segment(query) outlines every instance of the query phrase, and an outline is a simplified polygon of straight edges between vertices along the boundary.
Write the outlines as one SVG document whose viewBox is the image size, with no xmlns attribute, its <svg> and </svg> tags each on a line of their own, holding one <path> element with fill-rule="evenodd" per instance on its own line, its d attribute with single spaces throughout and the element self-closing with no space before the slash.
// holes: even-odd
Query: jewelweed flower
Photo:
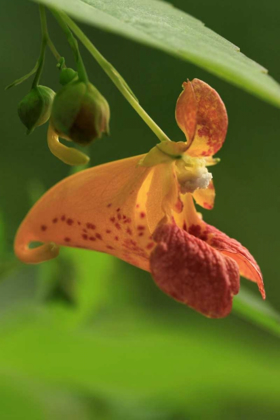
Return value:
<svg viewBox="0 0 280 420">
<path fill-rule="evenodd" d="M 173 298 L 189 306 L 208 317 L 219 318 L 229 314 L 232 307 L 233 296 L 238 293 L 241 275 L 257 284 L 264 299 L 265 295 L 261 272 L 254 258 L 240 243 L 204 222 L 194 206 L 194 200 L 203 207 L 209 209 L 213 207 L 215 194 L 212 176 L 206 167 L 218 162 L 212 157 L 221 147 L 225 139 L 228 121 L 225 107 L 217 92 L 204 82 L 196 79 L 183 84 L 183 91 L 178 99 L 176 107 L 176 119 L 188 142 L 163 142 L 155 147 L 147 154 L 113 162 L 85 170 L 67 178 L 48 191 L 29 212 L 18 231 L 15 242 L 15 251 L 18 258 L 27 263 L 38 263 L 58 256 L 59 245 L 83 248 L 108 253 L 149 272 L 160 289 Z M 34 241 L 44 242 L 42 246 L 30 250 L 29 244 Z"/>
</svg>

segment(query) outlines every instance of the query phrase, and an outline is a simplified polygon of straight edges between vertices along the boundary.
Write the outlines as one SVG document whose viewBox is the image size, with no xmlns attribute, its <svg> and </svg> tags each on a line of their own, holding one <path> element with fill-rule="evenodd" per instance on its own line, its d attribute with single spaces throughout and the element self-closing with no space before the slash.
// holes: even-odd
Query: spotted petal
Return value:
<svg viewBox="0 0 280 420">
<path fill-rule="evenodd" d="M 138 162 L 143 156 L 137 156 L 132 158 L 122 160 L 99 166 L 86 170 L 67 178 L 48 191 L 31 210 L 19 228 L 15 242 L 15 251 L 18 258 L 27 263 L 34 263 L 41 262 L 54 257 L 58 255 L 58 245 L 84 248 L 109 253 L 143 269 L 149 270 L 149 257 L 154 244 L 151 236 L 154 228 L 165 215 L 165 211 L 175 205 L 178 193 L 172 171 L 173 166 L 169 164 L 162 164 L 149 168 L 138 166 Z M 29 244 L 35 241 L 45 243 L 40 247 L 30 249 Z M 169 183 L 164 177 L 168 174 Z"/>
<path fill-rule="evenodd" d="M 222 146 L 226 136 L 228 121 L 226 109 L 222 100 L 216 91 L 207 84 L 197 78 L 193 80 L 183 83 L 183 90 L 178 99 L 175 112 L 177 123 L 186 136 L 189 148 L 187 153 L 195 157 L 210 156 L 214 155 Z"/>
<path fill-rule="evenodd" d="M 234 260 L 220 253 L 203 241 L 181 229 L 175 224 L 163 224 L 157 228 L 154 237 L 157 244 L 151 255 L 150 262 L 152 275 L 157 285 L 166 293 L 175 299 L 187 305 L 209 317 L 216 318 L 225 317 L 231 312 L 233 296 L 239 292 L 239 273 L 238 266 Z"/>
</svg>

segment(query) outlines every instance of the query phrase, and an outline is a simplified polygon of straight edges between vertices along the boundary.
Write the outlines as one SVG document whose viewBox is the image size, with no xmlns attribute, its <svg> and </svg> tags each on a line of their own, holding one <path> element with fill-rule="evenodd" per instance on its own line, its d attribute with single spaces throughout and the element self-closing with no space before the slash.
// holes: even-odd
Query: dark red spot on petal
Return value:
<svg viewBox="0 0 280 420">
<path fill-rule="evenodd" d="M 45 225 L 41 225 L 41 229 L 42 231 L 46 231 L 47 230 L 47 226 Z"/>
<path fill-rule="evenodd" d="M 203 202 L 203 206 L 205 209 L 209 209 L 209 210 L 213 209 L 213 205 L 210 204 L 206 202 Z"/>
<path fill-rule="evenodd" d="M 115 217 L 111 217 L 110 220 L 113 224 L 114 223 L 116 219 Z"/>
<path fill-rule="evenodd" d="M 64 240 L 65 242 L 69 242 L 72 240 L 68 237 L 65 237 Z"/>
<path fill-rule="evenodd" d="M 140 216 L 141 218 L 145 218 L 146 215 L 145 212 L 140 212 Z"/>
<path fill-rule="evenodd" d="M 107 229 L 106 232 L 108 234 L 112 233 L 111 232 L 111 230 Z"/>
<path fill-rule="evenodd" d="M 68 218 L 66 222 L 67 224 L 71 226 L 74 222 L 74 220 L 70 218 Z"/>
<path fill-rule="evenodd" d="M 132 230 L 129 228 L 127 228 L 126 232 L 130 235 L 132 235 Z"/>
<path fill-rule="evenodd" d="M 62 215 L 61 218 L 62 221 L 65 221 L 66 217 L 65 215 Z"/>
<path fill-rule="evenodd" d="M 204 241 L 206 241 L 208 237 L 207 233 L 202 228 L 200 225 L 191 225 L 188 230 L 188 233 Z"/>
<path fill-rule="evenodd" d="M 112 205 L 112 203 L 109 203 L 107 206 L 109 209 Z"/>
<path fill-rule="evenodd" d="M 94 224 L 90 223 L 86 223 L 86 227 L 89 229 L 94 230 L 96 227 Z"/>
<path fill-rule="evenodd" d="M 100 240 L 102 240 L 102 238 L 101 234 L 97 233 L 96 233 L 95 237 Z"/>
<path fill-rule="evenodd" d="M 119 223 L 115 223 L 115 227 L 119 230 L 121 230 L 121 227 Z"/>
<path fill-rule="evenodd" d="M 120 237 L 116 236 L 113 238 L 117 241 L 120 239 L 118 238 Z"/>
<path fill-rule="evenodd" d="M 122 216 L 119 212 L 117 216 L 118 220 L 121 220 L 122 218 Z"/>
<path fill-rule="evenodd" d="M 92 236 L 88 238 L 90 239 L 88 240 L 92 241 L 96 241 L 96 238 Z"/>
<path fill-rule="evenodd" d="M 140 237 L 142 237 L 144 234 L 144 232 L 141 232 L 137 235 Z"/>
<path fill-rule="evenodd" d="M 116 208 L 118 209 L 115 211 L 119 212 L 120 210 L 120 208 Z"/>
<path fill-rule="evenodd" d="M 114 249 L 112 246 L 108 245 L 107 244 L 106 248 L 112 250 Z"/>
<path fill-rule="evenodd" d="M 128 219 L 124 220 L 124 223 L 131 223 L 131 218 L 127 218 Z"/>
<path fill-rule="evenodd" d="M 152 242 L 150 243 L 146 246 L 146 249 L 150 250 L 151 249 L 154 247 L 154 243 Z"/>
<path fill-rule="evenodd" d="M 136 229 L 141 230 L 145 230 L 145 226 L 141 225 L 140 225 L 136 227 L 138 228 Z"/>
<path fill-rule="evenodd" d="M 58 222 L 58 218 L 54 218 L 52 221 L 54 224 Z"/>
<path fill-rule="evenodd" d="M 89 239 L 88 238 L 88 235 L 86 234 L 82 234 L 82 238 L 85 240 Z"/>
</svg>

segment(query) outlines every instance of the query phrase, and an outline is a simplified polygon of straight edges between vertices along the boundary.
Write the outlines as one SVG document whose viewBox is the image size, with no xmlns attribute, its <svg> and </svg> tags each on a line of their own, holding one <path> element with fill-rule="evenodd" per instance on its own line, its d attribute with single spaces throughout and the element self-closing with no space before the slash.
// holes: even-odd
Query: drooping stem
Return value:
<svg viewBox="0 0 280 420">
<path fill-rule="evenodd" d="M 52 53 L 58 62 L 60 61 L 62 57 L 61 56 L 57 50 L 50 37 L 48 32 L 46 16 L 44 7 L 42 6 L 40 6 L 42 11 L 41 12 L 41 16 L 42 28 L 43 36 L 46 38 L 48 47 L 49 47 Z"/>
<path fill-rule="evenodd" d="M 34 88 L 38 86 L 39 82 L 42 72 L 44 64 L 45 54 L 47 43 L 48 42 L 47 29 L 46 18 L 45 11 L 44 7 L 40 5 L 39 7 L 40 13 L 41 27 L 42 37 L 40 54 L 37 64 L 38 62 L 38 67 L 32 84 L 32 88 Z"/>
<path fill-rule="evenodd" d="M 52 41 L 48 35 L 48 42 L 47 40 L 48 46 L 50 49 L 52 53 L 58 62 L 60 61 L 62 57 L 61 57 Z"/>
<path fill-rule="evenodd" d="M 125 81 L 122 77 L 117 71 L 102 55 L 91 42 L 87 37 L 75 23 L 65 13 L 60 11 L 56 11 L 56 15 L 59 15 L 61 20 L 66 24 L 95 59 L 129 103 L 154 133 L 160 141 L 171 141 L 168 137 L 140 105 L 136 97 Z"/>
<path fill-rule="evenodd" d="M 54 16 L 64 32 L 67 38 L 69 44 L 73 52 L 77 67 L 78 75 L 80 80 L 86 83 L 88 83 L 88 78 L 87 74 L 82 58 L 80 54 L 77 40 L 74 37 L 71 31 L 68 26 L 61 17 L 60 13 L 55 10 L 56 9 L 51 9 L 52 12 Z"/>
</svg>

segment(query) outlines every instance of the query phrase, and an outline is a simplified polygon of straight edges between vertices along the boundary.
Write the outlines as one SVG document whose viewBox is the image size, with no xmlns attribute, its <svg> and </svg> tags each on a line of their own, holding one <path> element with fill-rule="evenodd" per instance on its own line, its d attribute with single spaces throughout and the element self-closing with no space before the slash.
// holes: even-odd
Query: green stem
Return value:
<svg viewBox="0 0 280 420">
<path fill-rule="evenodd" d="M 88 83 L 88 78 L 87 73 L 80 54 L 78 44 L 71 31 L 68 26 L 61 17 L 59 12 L 54 9 L 50 9 L 59 24 L 64 32 L 67 38 L 69 44 L 73 52 L 74 56 L 77 66 L 78 75 L 80 80 L 86 83 Z"/>
<path fill-rule="evenodd" d="M 122 77 L 117 71 L 102 55 L 91 42 L 87 37 L 73 21 L 64 12 L 60 12 L 56 11 L 56 15 L 59 15 L 61 20 L 69 27 L 80 41 L 95 59 L 130 104 L 138 114 L 144 121 L 154 133 L 160 141 L 171 141 L 168 137 L 146 112 L 141 106 L 133 93 L 125 81 Z"/>
<path fill-rule="evenodd" d="M 46 18 L 45 11 L 44 7 L 40 5 L 39 7 L 40 13 L 41 26 L 42 38 L 40 54 L 38 61 L 38 67 L 32 84 L 32 88 L 34 88 L 38 86 L 39 82 L 42 72 L 44 64 L 45 54 L 47 44 L 48 40 L 47 29 Z"/>
<path fill-rule="evenodd" d="M 43 6 L 41 6 L 42 10 L 41 14 L 42 28 L 43 33 L 45 38 L 46 38 L 48 47 L 49 47 L 52 53 L 58 62 L 60 61 L 62 57 L 61 56 L 57 50 L 50 37 L 48 31 L 47 23 L 46 18 L 45 10 Z M 64 67 L 66 67 L 65 65 Z"/>
<path fill-rule="evenodd" d="M 52 41 L 49 36 L 48 34 L 48 40 L 47 42 L 48 46 L 50 49 L 55 58 L 58 62 L 60 61 L 62 57 L 61 56 L 58 52 Z M 65 64 L 64 67 L 66 67 Z"/>
</svg>

